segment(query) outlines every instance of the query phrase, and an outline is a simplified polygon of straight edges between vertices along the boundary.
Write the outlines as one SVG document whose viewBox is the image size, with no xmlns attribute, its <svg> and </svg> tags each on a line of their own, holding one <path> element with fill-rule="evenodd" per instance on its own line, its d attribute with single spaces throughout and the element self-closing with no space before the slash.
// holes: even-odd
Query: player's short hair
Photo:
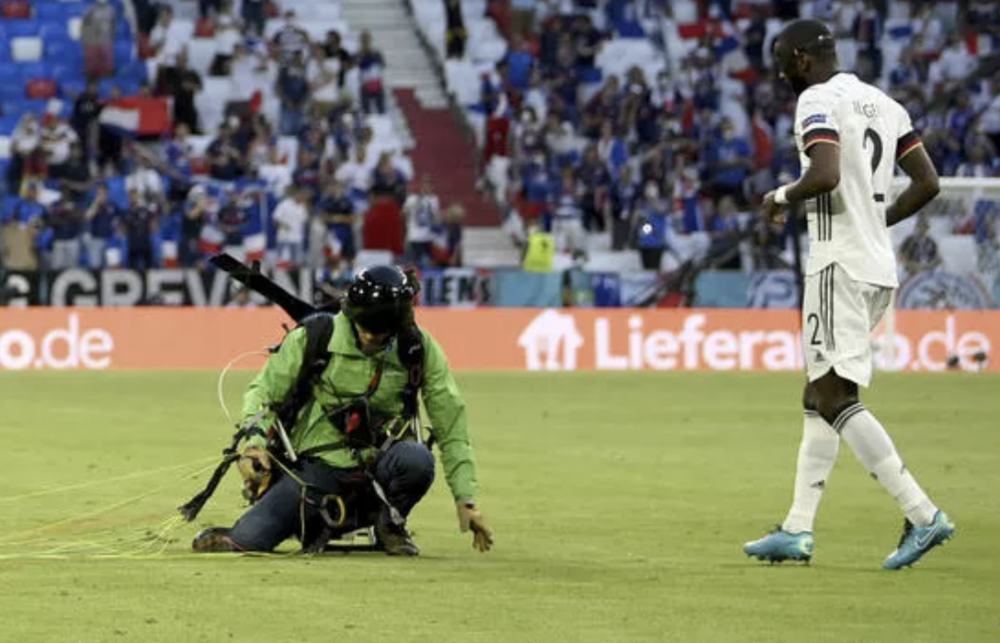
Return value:
<svg viewBox="0 0 1000 643">
<path fill-rule="evenodd" d="M 817 20 L 805 19 L 800 19 L 789 23 L 776 39 L 775 44 L 779 41 L 800 53 L 806 54 L 818 59 L 833 58 L 836 54 L 836 42 L 832 34 L 825 24 Z"/>
</svg>

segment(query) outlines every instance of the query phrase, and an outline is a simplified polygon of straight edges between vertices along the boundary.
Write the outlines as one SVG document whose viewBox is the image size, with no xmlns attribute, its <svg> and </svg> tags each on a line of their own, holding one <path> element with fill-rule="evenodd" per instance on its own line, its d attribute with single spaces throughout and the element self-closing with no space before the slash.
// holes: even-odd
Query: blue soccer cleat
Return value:
<svg viewBox="0 0 1000 643">
<path fill-rule="evenodd" d="M 904 525 L 904 531 L 896 550 L 887 557 L 883 565 L 884 570 L 897 570 L 906 566 L 911 566 L 915 563 L 926 553 L 935 547 L 942 544 L 953 537 L 955 530 L 955 525 L 945 512 L 938 510 L 931 524 L 925 527 L 915 527 L 908 519 Z"/>
<path fill-rule="evenodd" d="M 807 562 L 811 559 L 814 548 L 812 532 L 803 532 L 794 534 L 784 531 L 780 526 L 759 540 L 746 543 L 743 550 L 748 556 L 774 563 L 789 560 Z"/>
</svg>

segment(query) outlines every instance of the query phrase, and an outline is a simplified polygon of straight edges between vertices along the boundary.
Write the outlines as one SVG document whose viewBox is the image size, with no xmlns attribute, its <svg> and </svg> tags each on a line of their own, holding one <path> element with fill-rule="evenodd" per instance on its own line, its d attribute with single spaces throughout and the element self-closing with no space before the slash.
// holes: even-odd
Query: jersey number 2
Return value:
<svg viewBox="0 0 1000 643">
<path fill-rule="evenodd" d="M 815 313 L 809 313 L 807 317 L 807 325 L 812 324 L 812 329 L 810 343 L 811 346 L 817 346 L 822 344 L 819 338 L 819 316 Z"/>
<path fill-rule="evenodd" d="M 864 131 L 863 148 L 867 148 L 869 140 L 871 143 L 871 169 L 873 178 L 882 159 L 883 153 L 883 145 L 880 135 L 873 129 L 869 127 Z M 879 203 L 885 202 L 885 195 L 877 192 L 874 195 L 874 200 Z"/>
</svg>

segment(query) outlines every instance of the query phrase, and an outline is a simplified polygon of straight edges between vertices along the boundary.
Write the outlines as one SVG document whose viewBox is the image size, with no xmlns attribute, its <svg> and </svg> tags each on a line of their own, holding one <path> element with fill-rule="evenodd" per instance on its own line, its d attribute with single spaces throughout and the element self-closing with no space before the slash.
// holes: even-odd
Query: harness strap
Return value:
<svg viewBox="0 0 1000 643">
<path fill-rule="evenodd" d="M 232 464 L 240 458 L 237 448 L 241 440 L 247 436 L 261 431 L 256 425 L 265 414 L 266 410 L 261 410 L 236 431 L 229 446 L 223 450 L 223 459 L 216 468 L 204 489 L 178 509 L 186 521 L 193 521 L 214 492 Z"/>
</svg>

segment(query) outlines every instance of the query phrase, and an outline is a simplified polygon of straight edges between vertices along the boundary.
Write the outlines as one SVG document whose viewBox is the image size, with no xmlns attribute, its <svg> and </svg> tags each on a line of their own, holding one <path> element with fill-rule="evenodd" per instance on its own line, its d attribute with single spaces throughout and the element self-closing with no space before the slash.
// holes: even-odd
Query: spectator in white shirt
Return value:
<svg viewBox="0 0 1000 643">
<path fill-rule="evenodd" d="M 353 158 L 340 165 L 335 174 L 335 179 L 348 186 L 352 200 L 363 199 L 367 193 L 370 186 L 373 165 L 368 162 L 367 149 L 366 145 L 360 143 L 355 146 Z"/>
<path fill-rule="evenodd" d="M 75 131 L 63 120 L 58 118 L 52 114 L 47 114 L 43 120 L 43 127 L 41 131 L 41 146 L 45 156 L 47 165 L 51 167 L 59 167 L 69 162 L 72 144 L 79 142 L 79 138 Z"/>
<path fill-rule="evenodd" d="M 948 39 L 948 44 L 942 52 L 940 58 L 931 66 L 930 77 L 936 83 L 941 83 L 948 87 L 963 80 L 976 69 L 976 59 L 969 53 L 965 43 L 957 34 L 951 34 Z"/>
<path fill-rule="evenodd" d="M 408 261 L 422 268 L 430 265 L 432 247 L 436 237 L 434 227 L 438 222 L 440 214 L 440 205 L 438 197 L 433 193 L 433 188 L 429 176 L 425 175 L 422 180 L 421 192 L 407 197 L 403 207 L 403 212 L 406 219 L 406 253 Z"/>
<path fill-rule="evenodd" d="M 168 5 L 160 5 L 159 21 L 150 34 L 149 43 L 155 53 L 154 61 L 157 66 L 168 67 L 174 66 L 178 54 L 187 48 L 187 36 L 184 27 L 173 20 L 173 9 Z"/>
<path fill-rule="evenodd" d="M 269 80 L 267 59 L 256 52 L 250 50 L 243 41 L 235 45 L 229 65 L 230 90 L 229 99 L 237 102 L 248 101 L 256 91 L 269 91 L 271 87 Z"/>
<path fill-rule="evenodd" d="M 160 205 L 165 195 L 162 179 L 148 157 L 140 153 L 133 170 L 126 178 L 125 185 L 127 191 L 137 190 L 139 194 L 139 203 L 145 206 L 151 206 Z"/>
<path fill-rule="evenodd" d="M 276 228 L 276 238 L 279 263 L 297 266 L 303 265 L 306 233 L 309 216 L 309 207 L 310 197 L 308 189 L 293 187 L 288 190 L 287 195 L 277 206 L 273 214 L 273 218 Z"/>
<path fill-rule="evenodd" d="M 333 109 L 339 97 L 338 81 L 340 69 L 340 61 L 336 58 L 327 58 L 322 44 L 315 44 L 312 48 L 312 56 L 307 63 L 306 73 L 310 88 L 311 95 L 314 105 L 319 104 L 325 114 Z"/>
</svg>

